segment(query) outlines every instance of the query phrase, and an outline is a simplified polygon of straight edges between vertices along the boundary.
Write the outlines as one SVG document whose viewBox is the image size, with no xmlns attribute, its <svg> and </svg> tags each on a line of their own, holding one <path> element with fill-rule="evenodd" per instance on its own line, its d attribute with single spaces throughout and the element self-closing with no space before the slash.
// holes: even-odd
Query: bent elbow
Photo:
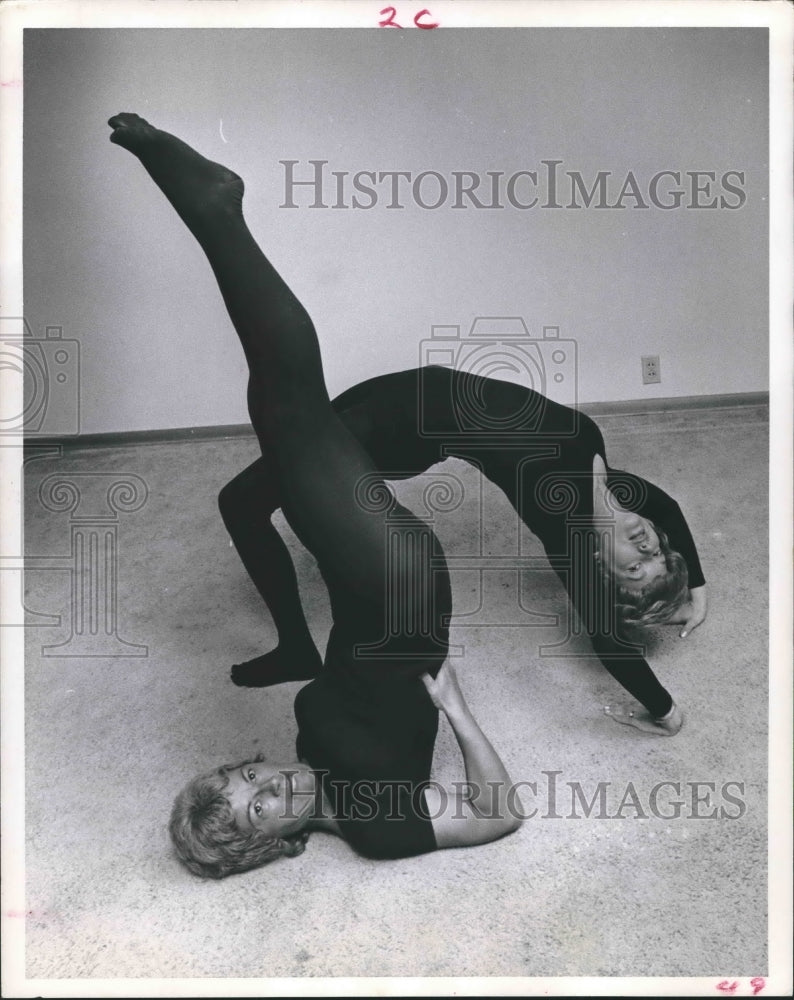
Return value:
<svg viewBox="0 0 794 1000">
<path fill-rule="evenodd" d="M 514 814 L 507 817 L 504 834 L 507 835 L 516 832 L 522 825 L 524 821 L 524 816 Z"/>
</svg>

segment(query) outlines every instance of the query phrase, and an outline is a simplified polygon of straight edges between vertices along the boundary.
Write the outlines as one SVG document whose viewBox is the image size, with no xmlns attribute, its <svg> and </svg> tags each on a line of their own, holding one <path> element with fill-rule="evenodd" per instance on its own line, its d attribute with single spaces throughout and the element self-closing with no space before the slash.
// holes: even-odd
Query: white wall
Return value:
<svg viewBox="0 0 794 1000">
<path fill-rule="evenodd" d="M 136 111 L 240 172 L 247 182 L 246 211 L 253 232 L 315 318 L 332 395 L 369 375 L 416 365 L 432 324 L 470 325 L 477 315 L 522 315 L 535 335 L 543 325 L 557 325 L 579 345 L 578 399 L 598 401 L 764 390 L 767 386 L 766 31 L 742 29 L 619 29 L 191 31 L 75 30 L 25 32 L 25 310 L 35 331 L 56 323 L 81 344 L 83 433 L 237 423 L 246 421 L 244 361 L 202 254 L 135 159 L 107 141 L 106 118 L 120 110 Z M 298 160 L 304 176 L 311 158 L 328 159 L 329 170 L 502 171 L 539 170 L 543 159 L 558 159 L 591 182 L 599 170 L 611 170 L 621 183 L 629 169 L 644 183 L 660 170 L 745 171 L 746 203 L 739 209 L 472 209 L 386 209 L 384 200 L 368 211 L 278 207 L 284 200 L 283 158 Z M 639 375 L 641 354 L 660 354 L 663 382 L 643 387 Z"/>
</svg>

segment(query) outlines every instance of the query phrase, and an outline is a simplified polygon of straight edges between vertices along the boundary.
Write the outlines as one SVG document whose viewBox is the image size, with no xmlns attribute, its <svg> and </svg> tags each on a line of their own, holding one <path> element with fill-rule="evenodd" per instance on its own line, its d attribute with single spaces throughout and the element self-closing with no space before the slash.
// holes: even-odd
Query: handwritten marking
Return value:
<svg viewBox="0 0 794 1000">
<path fill-rule="evenodd" d="M 716 984 L 715 988 L 725 994 L 733 995 L 737 991 L 739 984 L 738 980 L 731 981 L 725 979 Z M 749 984 L 753 992 L 754 997 L 765 988 L 766 982 L 764 977 L 755 977 L 750 980 Z"/>
<path fill-rule="evenodd" d="M 403 25 L 398 23 L 395 19 L 397 15 L 396 7 L 388 6 L 379 11 L 380 16 L 386 15 L 385 19 L 378 22 L 380 27 L 394 27 L 402 29 Z M 425 8 L 416 13 L 413 19 L 413 24 L 418 28 L 426 30 L 437 28 L 439 24 L 438 22 L 426 23 L 420 23 L 424 17 L 433 17 L 429 10 Z"/>
<path fill-rule="evenodd" d="M 22 87 L 22 79 L 12 79 L 10 80 L 6 80 L 0 81 L 0 85 L 4 87 Z"/>
<path fill-rule="evenodd" d="M 388 17 L 386 20 L 378 22 L 380 27 L 387 27 L 391 26 L 399 28 L 403 27 L 394 21 L 396 14 L 396 9 L 393 7 L 384 7 L 379 13 L 380 15 L 384 15 L 388 13 Z"/>
<path fill-rule="evenodd" d="M 432 17 L 429 10 L 424 9 L 415 15 L 414 20 L 416 27 L 427 30 L 435 28 L 439 26 L 439 22 L 428 23 L 424 24 L 420 23 L 420 19 L 425 16 Z"/>
</svg>

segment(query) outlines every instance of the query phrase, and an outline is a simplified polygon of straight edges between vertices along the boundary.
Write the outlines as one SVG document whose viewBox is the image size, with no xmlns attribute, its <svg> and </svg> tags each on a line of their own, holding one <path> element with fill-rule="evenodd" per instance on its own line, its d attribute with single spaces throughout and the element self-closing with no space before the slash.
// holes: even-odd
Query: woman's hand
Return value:
<svg viewBox="0 0 794 1000">
<path fill-rule="evenodd" d="M 434 705 L 448 716 L 467 709 L 467 705 L 460 689 L 454 668 L 447 662 L 445 662 L 434 679 L 429 673 L 422 674 L 422 680 Z"/>
<path fill-rule="evenodd" d="M 637 709 L 624 705 L 613 705 L 605 706 L 605 714 L 620 724 L 628 725 L 647 733 L 666 736 L 675 736 L 683 725 L 683 716 L 678 706 L 674 704 L 671 714 L 663 719 L 656 719 L 643 709 Z"/>
<path fill-rule="evenodd" d="M 683 627 L 679 635 L 683 638 L 690 634 L 694 628 L 698 627 L 705 619 L 707 615 L 707 598 L 705 584 L 703 586 L 690 590 L 690 602 L 681 609 L 684 613 Z"/>
<path fill-rule="evenodd" d="M 679 634 L 682 639 L 705 620 L 707 613 L 707 605 L 706 588 L 704 584 L 703 586 L 690 590 L 690 600 L 677 609 L 674 615 L 667 620 L 665 624 L 684 625 Z"/>
</svg>

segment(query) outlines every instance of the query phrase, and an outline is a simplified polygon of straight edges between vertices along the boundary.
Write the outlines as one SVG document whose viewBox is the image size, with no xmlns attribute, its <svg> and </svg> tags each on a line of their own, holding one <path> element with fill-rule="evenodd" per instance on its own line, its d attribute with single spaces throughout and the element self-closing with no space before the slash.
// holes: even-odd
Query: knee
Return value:
<svg viewBox="0 0 794 1000">
<path fill-rule="evenodd" d="M 230 532 L 233 526 L 245 520 L 252 520 L 260 523 L 263 518 L 269 518 L 279 505 L 278 498 L 269 481 L 265 465 L 260 459 L 222 487 L 218 495 L 218 506 L 225 525 Z"/>
<path fill-rule="evenodd" d="M 220 513 L 223 520 L 228 529 L 230 525 L 239 522 L 251 505 L 250 490 L 246 485 L 244 474 L 240 474 L 222 487 L 219 492 L 217 500 Z"/>
<path fill-rule="evenodd" d="M 233 518 L 237 503 L 237 493 L 234 479 L 232 481 L 223 486 L 219 492 L 217 499 L 219 511 L 224 522 L 228 526 L 229 520 Z"/>
</svg>

